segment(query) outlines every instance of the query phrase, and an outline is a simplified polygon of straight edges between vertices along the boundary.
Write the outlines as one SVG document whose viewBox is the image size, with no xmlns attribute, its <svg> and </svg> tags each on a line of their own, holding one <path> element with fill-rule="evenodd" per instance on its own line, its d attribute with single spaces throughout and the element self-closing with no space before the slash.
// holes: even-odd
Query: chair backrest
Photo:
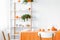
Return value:
<svg viewBox="0 0 60 40">
<path fill-rule="evenodd" d="M 41 40 L 44 38 L 50 39 L 49 38 L 52 40 L 53 40 L 54 34 L 51 32 L 39 32 L 38 35 L 39 36 L 41 37 Z"/>
<path fill-rule="evenodd" d="M 10 40 L 10 34 L 8 32 L 8 40 Z"/>
<path fill-rule="evenodd" d="M 6 40 L 6 38 L 4 32 L 2 30 L 2 33 L 4 40 Z"/>
<path fill-rule="evenodd" d="M 52 38 L 52 34 L 54 33 L 51 32 L 42 32 L 41 35 L 42 38 Z"/>
<path fill-rule="evenodd" d="M 2 31 L 3 39 L 6 40 L 7 40 L 6 37 L 5 33 L 3 32 L 5 31 Z M 10 40 L 10 34 L 8 32 L 8 40 Z"/>
</svg>

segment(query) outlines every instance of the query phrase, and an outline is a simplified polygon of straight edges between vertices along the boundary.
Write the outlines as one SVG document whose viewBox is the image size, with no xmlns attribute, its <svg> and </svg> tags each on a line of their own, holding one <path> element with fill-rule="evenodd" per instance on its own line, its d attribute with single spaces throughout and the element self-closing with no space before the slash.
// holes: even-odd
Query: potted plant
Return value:
<svg viewBox="0 0 60 40">
<path fill-rule="evenodd" d="M 30 20 L 31 16 L 32 15 L 26 14 L 25 14 L 20 18 L 23 18 L 21 19 L 25 21 L 26 19 L 28 21 L 29 18 Z"/>
<path fill-rule="evenodd" d="M 33 0 L 24 0 L 24 2 L 33 2 Z"/>
</svg>

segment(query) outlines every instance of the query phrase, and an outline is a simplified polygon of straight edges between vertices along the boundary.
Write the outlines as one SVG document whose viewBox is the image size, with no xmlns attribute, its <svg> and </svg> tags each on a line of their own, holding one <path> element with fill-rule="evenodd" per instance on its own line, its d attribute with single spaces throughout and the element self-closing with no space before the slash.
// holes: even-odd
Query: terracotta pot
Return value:
<svg viewBox="0 0 60 40">
<path fill-rule="evenodd" d="M 29 2 L 31 2 L 31 0 L 26 0 Z"/>
<path fill-rule="evenodd" d="M 19 18 L 19 16 L 16 16 L 16 18 Z"/>
</svg>

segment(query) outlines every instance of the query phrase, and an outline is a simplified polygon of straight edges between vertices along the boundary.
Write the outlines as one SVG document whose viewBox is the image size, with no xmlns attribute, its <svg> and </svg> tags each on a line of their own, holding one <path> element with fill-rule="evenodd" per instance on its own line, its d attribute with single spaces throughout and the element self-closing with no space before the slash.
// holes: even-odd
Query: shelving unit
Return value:
<svg viewBox="0 0 60 40">
<path fill-rule="evenodd" d="M 32 18 L 27 21 L 24 22 L 21 18 L 22 15 L 27 14 L 28 14 L 32 16 L 32 6 L 31 8 L 32 3 L 30 2 L 29 2 L 26 4 L 22 3 L 24 4 L 20 3 L 20 0 L 18 0 L 16 3 L 16 0 L 14 0 L 12 4 L 13 4 L 13 9 L 11 11 L 11 15 L 12 17 L 11 18 L 12 22 L 11 20 L 12 23 L 11 24 L 12 28 L 11 26 L 12 30 L 10 31 L 14 30 L 13 34 L 12 32 L 11 35 L 12 36 L 14 37 L 11 39 L 16 39 L 17 35 L 19 35 L 19 32 L 24 29 L 27 28 L 28 29 L 32 29 Z M 21 27 L 21 30 L 18 29 L 20 29 Z M 28 26 L 29 24 L 29 28 Z M 12 15 L 12 14 L 13 14 L 14 15 Z M 17 31 L 18 30 L 18 33 Z"/>
</svg>

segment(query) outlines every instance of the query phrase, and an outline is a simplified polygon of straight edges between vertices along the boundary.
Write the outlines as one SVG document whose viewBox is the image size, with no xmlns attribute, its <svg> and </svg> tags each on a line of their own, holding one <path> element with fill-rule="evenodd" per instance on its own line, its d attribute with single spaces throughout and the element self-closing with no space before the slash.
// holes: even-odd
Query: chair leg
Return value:
<svg viewBox="0 0 60 40">
<path fill-rule="evenodd" d="M 52 34 L 52 40 L 54 39 L 54 34 Z"/>
<path fill-rule="evenodd" d="M 10 34 L 8 32 L 8 40 L 10 40 Z"/>
<path fill-rule="evenodd" d="M 42 40 L 41 35 L 40 33 L 40 40 Z"/>
<path fill-rule="evenodd" d="M 4 40 L 6 40 L 6 38 L 4 32 L 2 31 L 3 36 Z"/>
</svg>

